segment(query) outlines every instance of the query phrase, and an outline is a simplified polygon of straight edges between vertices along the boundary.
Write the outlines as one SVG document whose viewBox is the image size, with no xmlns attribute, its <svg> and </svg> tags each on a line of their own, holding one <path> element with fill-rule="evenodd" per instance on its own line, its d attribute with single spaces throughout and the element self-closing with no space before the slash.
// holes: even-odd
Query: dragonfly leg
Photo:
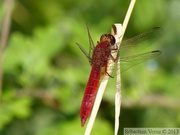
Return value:
<svg viewBox="0 0 180 135">
<path fill-rule="evenodd" d="M 105 74 L 112 78 L 114 78 L 114 77 L 110 75 L 107 71 L 107 66 L 105 66 L 104 71 Z"/>
<path fill-rule="evenodd" d="M 105 72 L 110 78 L 114 78 L 115 77 L 111 76 L 107 71 Z"/>
<path fill-rule="evenodd" d="M 75 44 L 80 48 L 80 49 L 86 57 L 88 60 L 91 66 L 92 66 L 92 59 L 90 55 L 91 54 L 88 54 L 84 48 L 78 43 Z"/>
<path fill-rule="evenodd" d="M 118 50 L 118 47 L 116 43 L 114 45 L 110 46 L 110 49 L 113 50 Z"/>
<path fill-rule="evenodd" d="M 116 62 L 117 61 L 119 56 L 119 52 L 118 51 L 116 58 L 113 57 L 111 53 L 110 56 L 110 57 L 113 62 Z"/>
<path fill-rule="evenodd" d="M 118 51 L 118 47 L 117 44 L 113 44 L 115 45 L 111 46 L 111 51 Z M 113 62 L 116 62 L 118 58 L 119 54 L 119 51 L 115 59 L 112 55 L 111 53 L 110 56 L 111 60 L 113 60 Z"/>
</svg>

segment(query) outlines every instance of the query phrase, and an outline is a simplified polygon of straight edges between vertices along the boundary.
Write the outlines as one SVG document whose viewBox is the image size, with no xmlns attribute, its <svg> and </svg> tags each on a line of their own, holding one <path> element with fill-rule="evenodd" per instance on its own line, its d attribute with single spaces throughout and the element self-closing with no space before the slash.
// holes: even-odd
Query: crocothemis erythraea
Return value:
<svg viewBox="0 0 180 135">
<path fill-rule="evenodd" d="M 87 27 L 88 35 L 90 44 L 89 53 L 87 53 L 83 47 L 80 44 L 76 43 L 78 46 L 88 59 L 91 66 L 91 70 L 87 85 L 84 93 L 84 97 L 83 97 L 81 106 L 80 111 L 81 126 L 85 126 L 84 125 L 91 112 L 94 102 L 96 96 L 97 90 L 101 75 L 107 75 L 111 77 L 111 75 L 107 72 L 107 68 L 108 60 L 110 59 L 114 61 L 115 62 L 117 58 L 115 58 L 111 55 L 111 51 L 113 50 L 117 50 L 116 43 L 114 36 L 110 34 L 104 34 L 100 37 L 100 41 L 98 41 L 96 46 L 94 46 L 93 40 L 92 40 L 88 26 Z M 157 56 L 161 54 L 161 50 L 155 50 L 146 52 L 142 52 L 144 49 L 152 45 L 153 42 L 156 41 L 159 36 L 162 32 L 162 28 L 156 27 L 154 28 L 149 30 L 134 37 L 129 39 L 122 42 L 120 46 L 119 52 L 121 64 L 121 72 L 123 72 L 132 67 L 147 60 Z"/>
</svg>

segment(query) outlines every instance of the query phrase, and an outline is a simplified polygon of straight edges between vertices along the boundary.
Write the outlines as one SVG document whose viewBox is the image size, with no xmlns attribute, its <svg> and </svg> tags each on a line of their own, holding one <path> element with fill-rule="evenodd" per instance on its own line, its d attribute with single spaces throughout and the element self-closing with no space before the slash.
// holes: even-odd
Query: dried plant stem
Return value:
<svg viewBox="0 0 180 135">
<path fill-rule="evenodd" d="M 129 7 L 124 20 L 123 25 L 123 33 L 121 37 L 122 40 L 123 38 L 123 37 L 125 33 L 125 31 L 126 29 L 131 15 L 135 4 L 136 2 L 136 0 L 131 0 Z"/>
<path fill-rule="evenodd" d="M 121 74 L 120 67 L 120 55 L 117 61 L 117 83 L 116 87 L 117 91 L 116 89 L 115 100 L 115 124 L 114 135 L 117 135 L 118 134 L 119 126 L 119 122 L 120 112 L 122 99 L 120 98 L 122 97 L 121 94 L 121 76 L 120 72 Z M 122 34 L 119 40 L 119 44 L 118 48 L 120 48 L 120 44 L 122 40 L 125 33 L 126 28 L 128 24 L 130 17 L 134 7 L 136 0 L 131 0 L 131 3 L 130 4 L 124 20 L 122 28 L 123 30 L 122 29 Z M 119 35 L 117 32 L 116 35 Z M 118 28 L 117 25 L 116 27 Z M 118 30 L 117 31 L 118 33 Z"/>
<path fill-rule="evenodd" d="M 8 38 L 10 26 L 11 18 L 12 11 L 14 0 L 5 0 L 4 3 L 4 5 L 5 9 L 2 23 L 1 27 L 0 36 L 0 97 L 2 93 L 3 74 L 3 70 L 2 68 L 3 62 L 3 56 L 4 50 L 6 46 Z"/>
<path fill-rule="evenodd" d="M 86 128 L 85 133 L 84 135 L 90 135 L 95 119 L 104 93 L 106 87 L 109 79 L 109 76 L 104 76 L 98 90 L 94 104 L 89 120 Z M 116 40 L 116 44 L 120 45 L 120 43 L 124 35 L 127 25 L 129 21 L 130 17 L 131 14 L 136 1 L 137 0 L 131 0 L 131 2 L 126 15 L 125 20 L 124 19 L 122 30 L 120 24 L 116 24 L 112 25 L 116 27 L 114 28 L 116 29 L 112 28 L 112 34 L 115 36 Z M 116 106 L 115 126 L 115 130 L 114 134 L 117 135 L 119 127 L 119 118 L 120 114 L 121 96 L 121 87 L 120 70 L 120 60 L 118 60 L 119 69 L 117 74 L 119 74 L 116 76 L 119 76 L 117 84 L 117 90 L 115 102 Z M 109 68 L 111 69 L 108 69 L 108 73 L 110 73 L 111 75 L 112 69 L 113 68 Z M 108 67 L 113 67 L 111 66 L 113 65 L 109 66 Z M 117 53 L 113 55 L 117 55 Z M 109 63 L 112 64 L 112 62 Z M 119 35 L 120 34 L 122 35 Z"/>
</svg>

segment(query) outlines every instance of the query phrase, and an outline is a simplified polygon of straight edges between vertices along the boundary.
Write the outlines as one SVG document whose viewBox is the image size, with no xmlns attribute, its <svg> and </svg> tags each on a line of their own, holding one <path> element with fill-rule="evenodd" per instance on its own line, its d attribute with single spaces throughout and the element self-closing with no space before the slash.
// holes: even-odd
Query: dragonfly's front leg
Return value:
<svg viewBox="0 0 180 135">
<path fill-rule="evenodd" d="M 119 56 L 119 52 L 118 51 L 116 58 L 113 57 L 111 53 L 110 56 L 110 57 L 113 62 L 116 62 L 117 61 Z"/>
<path fill-rule="evenodd" d="M 109 77 L 114 78 L 114 77 L 110 75 L 107 71 L 107 64 L 104 68 L 104 73 L 109 76 Z"/>
<path fill-rule="evenodd" d="M 114 62 L 116 62 L 117 61 L 119 56 L 119 51 L 114 59 L 114 57 L 111 53 L 109 56 L 109 60 L 110 59 Z M 107 64 L 105 67 L 105 72 L 109 77 L 114 78 L 114 77 L 110 75 L 107 71 Z M 114 48 L 113 50 L 118 50 L 118 48 Z"/>
<path fill-rule="evenodd" d="M 110 56 L 109 56 L 112 61 L 115 62 L 117 61 L 119 54 L 119 52 L 118 52 L 116 58 L 114 58 L 114 57 L 110 52 Z M 111 51 L 118 51 L 118 48 L 117 44 L 114 44 L 114 45 L 110 47 Z"/>
<path fill-rule="evenodd" d="M 118 60 L 119 52 L 116 57 L 115 59 L 112 55 L 112 54 L 109 55 L 109 59 L 110 59 L 114 62 L 116 62 Z M 112 76 L 107 72 L 107 68 L 108 64 L 106 64 L 104 72 L 105 73 L 110 77 L 113 78 L 115 77 Z M 117 49 L 116 48 L 116 50 L 117 50 Z"/>
</svg>

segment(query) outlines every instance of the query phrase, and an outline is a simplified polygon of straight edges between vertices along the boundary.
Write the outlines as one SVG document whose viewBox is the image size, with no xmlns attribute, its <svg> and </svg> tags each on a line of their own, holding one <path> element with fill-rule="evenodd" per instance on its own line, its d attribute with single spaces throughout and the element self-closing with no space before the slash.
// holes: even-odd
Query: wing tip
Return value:
<svg viewBox="0 0 180 135">
<path fill-rule="evenodd" d="M 160 50 L 154 50 L 150 52 L 154 53 L 158 53 L 161 54 L 163 52 Z"/>
</svg>

